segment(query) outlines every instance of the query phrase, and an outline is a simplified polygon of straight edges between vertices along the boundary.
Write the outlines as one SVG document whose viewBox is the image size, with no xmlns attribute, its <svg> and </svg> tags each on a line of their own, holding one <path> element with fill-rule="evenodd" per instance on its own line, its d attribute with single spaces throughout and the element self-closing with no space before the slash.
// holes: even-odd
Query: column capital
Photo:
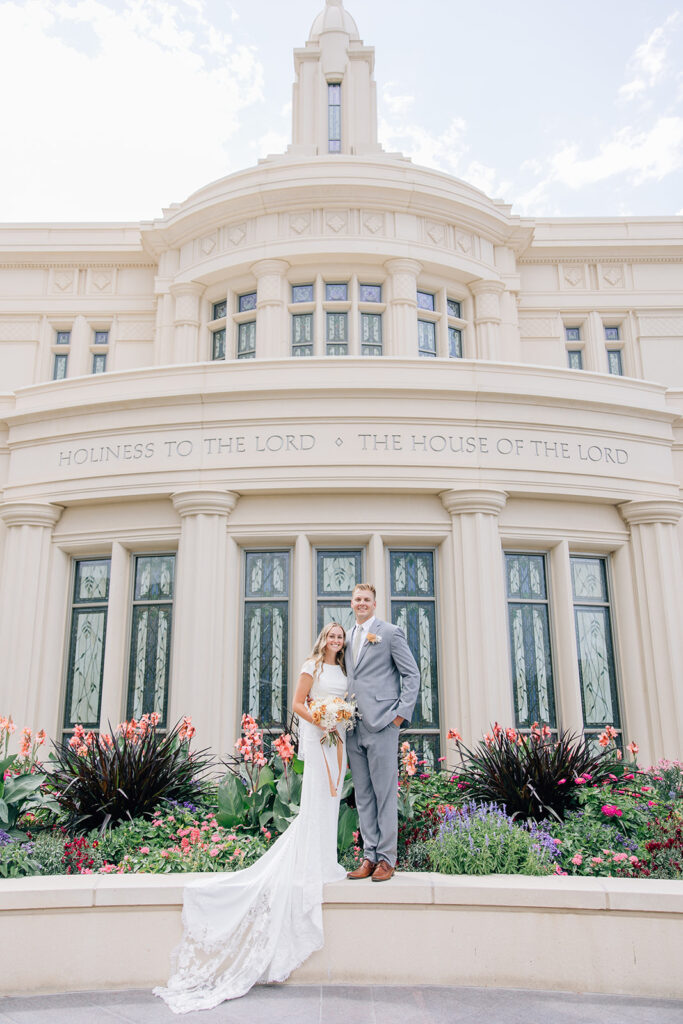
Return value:
<svg viewBox="0 0 683 1024">
<path fill-rule="evenodd" d="M 169 290 L 174 297 L 187 296 L 201 297 L 206 289 L 206 286 L 198 282 L 179 282 L 171 284 Z"/>
<path fill-rule="evenodd" d="M 63 507 L 48 503 L 24 501 L 7 501 L 0 503 L 0 517 L 7 527 L 25 525 L 43 527 L 51 529 L 55 526 L 63 511 Z"/>
<path fill-rule="evenodd" d="M 402 273 L 406 273 L 413 274 L 417 277 L 423 268 L 421 263 L 415 260 L 408 258 L 396 258 L 385 261 L 384 266 L 391 274 Z"/>
<path fill-rule="evenodd" d="M 618 506 L 620 514 L 628 526 L 662 523 L 676 525 L 683 515 L 683 501 L 677 499 L 662 498 L 658 499 L 635 500 L 626 502 Z"/>
<path fill-rule="evenodd" d="M 182 518 L 197 515 L 216 515 L 228 518 L 234 509 L 239 499 L 239 494 L 231 491 L 220 491 L 194 489 L 175 492 L 171 495 L 174 508 Z"/>
<path fill-rule="evenodd" d="M 475 323 L 501 323 L 500 297 L 505 290 L 505 284 L 499 280 L 480 280 L 470 283 L 469 288 L 475 299 Z"/>
<path fill-rule="evenodd" d="M 257 280 L 262 277 L 268 275 L 275 275 L 282 276 L 286 273 L 290 266 L 288 262 L 284 260 L 272 259 L 264 259 L 253 264 L 250 268 Z"/>
<path fill-rule="evenodd" d="M 446 511 L 452 515 L 473 514 L 477 513 L 498 516 L 505 506 L 508 496 L 506 491 L 491 489 L 451 489 L 440 493 L 440 497 Z"/>
</svg>

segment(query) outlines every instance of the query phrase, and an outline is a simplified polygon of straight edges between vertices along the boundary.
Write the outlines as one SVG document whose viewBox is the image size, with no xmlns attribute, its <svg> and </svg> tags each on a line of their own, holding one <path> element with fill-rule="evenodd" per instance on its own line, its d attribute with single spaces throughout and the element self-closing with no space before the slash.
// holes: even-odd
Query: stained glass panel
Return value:
<svg viewBox="0 0 683 1024">
<path fill-rule="evenodd" d="M 242 313 L 256 309 L 257 303 L 257 292 L 252 292 L 239 296 L 238 301 L 238 312 Z"/>
<path fill-rule="evenodd" d="M 108 345 L 109 341 L 109 331 L 94 331 L 94 345 Z"/>
<path fill-rule="evenodd" d="M 409 552 L 391 551 L 390 556 L 391 590 L 392 596 L 411 596 L 434 597 L 434 557 L 432 552 Z"/>
<path fill-rule="evenodd" d="M 438 699 L 438 686 L 435 611 L 434 601 L 417 602 L 391 600 L 392 622 L 401 628 L 406 636 L 410 648 L 419 668 L 421 684 L 417 702 L 411 724 L 413 728 L 439 728 Z"/>
<path fill-rule="evenodd" d="M 430 311 L 435 311 L 435 295 L 421 291 L 417 291 L 417 304 L 418 308 Z"/>
<path fill-rule="evenodd" d="M 580 341 L 580 327 L 565 327 L 565 339 L 568 341 Z"/>
<path fill-rule="evenodd" d="M 246 598 L 258 598 L 283 597 L 288 594 L 289 586 L 289 552 L 248 552 L 246 556 Z"/>
<path fill-rule="evenodd" d="M 292 303 L 314 302 L 314 288 L 313 284 L 308 284 L 306 285 L 296 285 L 292 286 Z"/>
<path fill-rule="evenodd" d="M 355 616 L 348 602 L 341 604 L 322 601 L 318 601 L 317 630 L 319 631 L 329 622 L 338 622 L 347 632 L 352 629 L 355 621 Z"/>
<path fill-rule="evenodd" d="M 93 354 L 92 373 L 95 374 L 106 373 L 106 362 L 107 358 L 106 354 L 100 353 L 98 354 Z"/>
<path fill-rule="evenodd" d="M 434 322 L 418 320 L 418 347 L 419 355 L 423 357 L 436 357 L 436 330 Z"/>
<path fill-rule="evenodd" d="M 619 713 L 615 682 L 614 664 L 608 608 L 575 608 L 575 617 L 580 680 L 585 727 L 595 727 L 610 724 L 619 728 Z"/>
<path fill-rule="evenodd" d="M 361 354 L 364 356 L 382 356 L 382 314 L 361 313 Z"/>
<path fill-rule="evenodd" d="M 91 728 L 99 728 L 99 722 L 107 620 L 107 607 L 110 577 L 110 559 L 92 559 L 78 561 L 75 566 L 73 600 L 71 620 L 66 695 L 64 714 L 64 727 L 68 730 L 78 723 Z"/>
<path fill-rule="evenodd" d="M 623 375 L 623 366 L 621 350 L 608 350 L 607 354 L 608 362 L 608 373 L 615 375 Z"/>
<path fill-rule="evenodd" d="M 227 313 L 227 300 L 222 300 L 213 304 L 212 313 L 212 319 L 217 320 L 226 317 Z"/>
<path fill-rule="evenodd" d="M 161 717 L 161 724 L 166 726 L 166 712 L 168 681 L 170 664 L 170 644 L 172 611 L 171 605 L 156 604 L 136 605 L 133 610 L 132 636 L 129 681 L 128 716 L 137 718 L 146 713 L 157 712 Z"/>
<path fill-rule="evenodd" d="M 543 555 L 506 554 L 506 572 L 508 597 L 514 599 L 546 600 L 545 565 L 545 560 Z"/>
<path fill-rule="evenodd" d="M 448 328 L 449 350 L 449 358 L 462 358 L 462 334 L 461 330 L 451 327 Z"/>
<path fill-rule="evenodd" d="M 254 358 L 256 345 L 256 321 L 249 322 L 240 324 L 238 328 L 238 345 L 237 358 Z"/>
<path fill-rule="evenodd" d="M 575 601 L 582 602 L 607 602 L 607 591 L 605 565 L 602 558 L 571 556 L 571 568 L 573 592 Z"/>
<path fill-rule="evenodd" d="M 568 367 L 574 370 L 579 370 L 583 369 L 583 353 L 581 349 L 575 350 L 568 350 L 567 353 Z"/>
<path fill-rule="evenodd" d="M 283 722 L 287 712 L 287 658 L 288 636 L 288 606 L 286 602 L 248 602 L 245 609 L 243 683 L 243 710 L 257 719 L 262 726 L 269 727 Z"/>
<path fill-rule="evenodd" d="M 382 301 L 381 294 L 381 285 L 376 285 L 360 284 L 359 289 L 359 297 L 361 302 L 368 302 L 379 303 Z"/>
<path fill-rule="evenodd" d="M 295 356 L 311 356 L 313 353 L 313 314 L 295 314 L 292 318 L 292 354 Z"/>
<path fill-rule="evenodd" d="M 74 609 L 72 623 L 71 646 L 71 657 L 69 669 L 70 687 L 65 723 L 66 727 L 79 723 L 96 728 L 99 723 L 99 716 L 107 615 L 106 608 L 100 611 L 89 609 Z"/>
<path fill-rule="evenodd" d="M 326 337 L 328 342 L 347 342 L 347 335 L 348 313 L 326 313 Z"/>
<path fill-rule="evenodd" d="M 212 360 L 223 360 L 226 356 L 226 333 L 225 328 L 212 333 Z"/>
<path fill-rule="evenodd" d="M 56 331 L 56 345 L 69 345 L 71 340 L 71 331 Z"/>
<path fill-rule="evenodd" d="M 127 707 L 128 716 L 138 718 L 143 714 L 154 712 L 160 714 L 162 727 L 166 725 L 172 617 L 172 604 L 174 593 L 175 554 L 136 555 L 134 582 Z"/>
<path fill-rule="evenodd" d="M 534 721 L 556 728 L 556 715 L 545 566 L 545 556 L 509 553 L 505 557 L 513 696 L 517 727 L 529 728 Z"/>
<path fill-rule="evenodd" d="M 53 375 L 53 380 L 61 380 L 66 378 L 67 372 L 67 366 L 68 356 L 64 354 L 56 354 L 54 358 Z"/>
<path fill-rule="evenodd" d="M 620 340 L 620 330 L 618 326 L 612 327 L 605 327 L 604 332 L 605 336 L 605 340 L 610 341 L 616 341 Z"/>
<path fill-rule="evenodd" d="M 447 302 L 447 312 L 448 316 L 457 318 L 461 318 L 461 304 L 459 301 L 448 299 Z"/>
<path fill-rule="evenodd" d="M 317 570 L 318 592 L 319 596 L 346 596 L 350 597 L 354 586 L 361 579 L 361 551 L 317 551 Z"/>
<path fill-rule="evenodd" d="M 325 288 L 325 293 L 326 301 L 348 301 L 348 284 L 344 283 L 326 283 Z"/>
<path fill-rule="evenodd" d="M 74 603 L 107 602 L 109 594 L 110 568 L 110 561 L 106 559 L 99 559 L 95 560 L 80 560 L 76 565 L 74 597 Z"/>
</svg>

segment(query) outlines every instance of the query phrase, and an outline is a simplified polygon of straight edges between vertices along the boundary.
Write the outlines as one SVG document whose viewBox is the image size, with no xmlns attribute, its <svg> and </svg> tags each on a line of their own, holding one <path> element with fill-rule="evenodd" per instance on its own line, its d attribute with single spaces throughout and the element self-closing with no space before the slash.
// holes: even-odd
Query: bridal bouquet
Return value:
<svg viewBox="0 0 683 1024">
<path fill-rule="evenodd" d="M 338 744 L 341 740 L 340 732 L 353 727 L 358 716 L 357 706 L 354 697 L 349 698 L 333 697 L 320 698 L 310 701 L 309 708 L 314 724 L 320 727 L 324 733 L 320 743 L 325 742 L 330 746 Z"/>
</svg>

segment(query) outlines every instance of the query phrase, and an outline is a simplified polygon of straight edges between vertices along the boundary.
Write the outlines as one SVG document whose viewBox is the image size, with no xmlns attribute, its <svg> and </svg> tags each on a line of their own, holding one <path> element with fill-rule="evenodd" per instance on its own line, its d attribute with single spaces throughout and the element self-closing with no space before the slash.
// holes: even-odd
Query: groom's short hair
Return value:
<svg viewBox="0 0 683 1024">
<path fill-rule="evenodd" d="M 368 582 L 359 582 L 353 587 L 352 598 L 358 590 L 364 590 L 368 591 L 372 593 L 374 599 L 376 600 L 376 589 L 374 585 Z"/>
</svg>

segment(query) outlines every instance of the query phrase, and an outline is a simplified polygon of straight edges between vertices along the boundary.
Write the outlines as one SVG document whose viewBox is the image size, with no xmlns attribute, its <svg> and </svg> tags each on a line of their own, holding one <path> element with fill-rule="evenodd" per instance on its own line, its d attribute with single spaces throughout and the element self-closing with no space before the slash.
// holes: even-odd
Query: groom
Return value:
<svg viewBox="0 0 683 1024">
<path fill-rule="evenodd" d="M 364 846 L 364 859 L 360 867 L 348 874 L 349 879 L 363 879 L 371 876 L 373 881 L 385 881 L 393 875 L 396 865 L 398 825 L 397 792 L 397 763 L 399 727 L 410 719 L 416 702 L 420 679 L 418 667 L 400 628 L 375 618 L 376 592 L 373 584 L 359 583 L 354 588 L 350 603 L 355 615 L 355 627 L 348 633 L 345 659 L 349 689 L 355 696 L 361 717 L 347 739 L 347 748 Z"/>
</svg>

